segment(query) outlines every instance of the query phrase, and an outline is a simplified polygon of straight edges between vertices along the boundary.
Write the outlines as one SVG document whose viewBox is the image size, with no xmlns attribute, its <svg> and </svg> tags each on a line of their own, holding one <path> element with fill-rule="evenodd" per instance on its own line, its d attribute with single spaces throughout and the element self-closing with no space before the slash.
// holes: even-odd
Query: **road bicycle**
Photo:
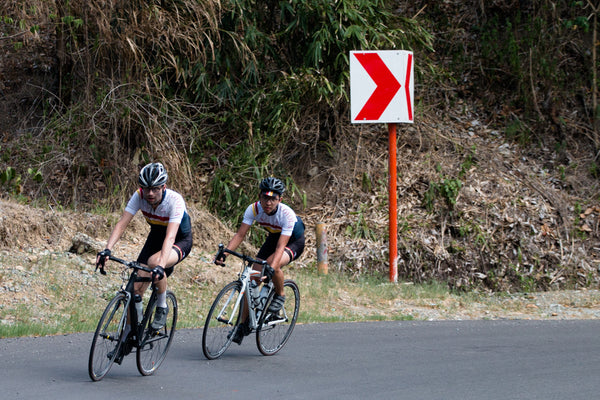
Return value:
<svg viewBox="0 0 600 400">
<path fill-rule="evenodd" d="M 259 350 L 265 356 L 273 355 L 280 351 L 289 339 L 297 321 L 300 304 L 300 294 L 297 284 L 292 280 L 284 280 L 284 294 L 286 298 L 284 305 L 281 310 L 276 313 L 272 313 L 267 310 L 275 294 L 274 285 L 271 280 L 273 270 L 266 261 L 254 259 L 250 257 L 225 248 L 221 243 L 216 258 L 220 259 L 225 252 L 241 259 L 241 270 L 237 280 L 231 282 L 224 287 L 216 297 L 211 307 L 205 322 L 202 339 L 202 347 L 205 357 L 210 360 L 218 358 L 228 349 L 238 329 L 243 329 L 241 325 L 244 305 L 248 303 L 248 325 L 251 333 L 256 332 L 256 343 Z M 254 263 L 262 266 L 262 272 L 252 269 Z"/>
<path fill-rule="evenodd" d="M 170 347 L 175 331 L 177 319 L 177 301 L 173 292 L 167 291 L 166 295 L 168 310 L 167 322 L 163 328 L 156 330 L 151 326 L 156 309 L 158 292 L 153 282 L 153 277 L 141 277 L 137 275 L 139 270 L 152 273 L 152 270 L 134 261 L 126 261 L 110 255 L 108 259 L 126 265 L 122 275 L 123 283 L 120 289 L 109 303 L 100 319 L 93 337 L 88 364 L 89 377 L 94 381 L 99 381 L 108 373 L 114 363 L 120 364 L 125 356 L 136 350 L 136 362 L 139 372 L 145 376 L 153 374 L 160 366 L 164 360 Z M 151 282 L 151 293 L 144 312 L 138 313 L 136 302 L 144 300 L 134 293 L 134 286 L 135 282 Z M 128 321 L 132 321 L 130 333 L 125 332 Z M 106 274 L 102 266 L 99 272 Z"/>
</svg>

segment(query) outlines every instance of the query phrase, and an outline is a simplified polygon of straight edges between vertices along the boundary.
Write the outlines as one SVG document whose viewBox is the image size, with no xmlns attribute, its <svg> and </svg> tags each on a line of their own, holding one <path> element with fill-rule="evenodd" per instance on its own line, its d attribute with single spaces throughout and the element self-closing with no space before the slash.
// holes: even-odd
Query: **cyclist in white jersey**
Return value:
<svg viewBox="0 0 600 400">
<path fill-rule="evenodd" d="M 276 313 L 280 310 L 285 301 L 284 290 L 284 275 L 281 268 L 302 255 L 305 246 L 304 225 L 302 221 L 289 206 L 281 202 L 281 197 L 285 190 L 283 182 L 276 178 L 270 177 L 263 179 L 260 183 L 259 201 L 248 206 L 244 214 L 243 220 L 238 230 L 226 247 L 231 250 L 235 250 L 243 241 L 251 225 L 256 222 L 270 233 L 257 254 L 257 259 L 266 260 L 274 270 L 273 281 L 276 293 L 268 311 Z M 250 330 L 247 324 L 247 308 L 244 304 L 244 311 L 242 329 L 238 329 L 236 335 L 232 340 L 240 345 L 243 338 Z M 225 254 L 219 259 L 215 259 L 216 264 L 223 265 L 225 260 Z M 262 267 L 258 264 L 253 267 L 260 271 Z"/>
<path fill-rule="evenodd" d="M 99 253 L 95 264 L 103 266 L 112 249 L 120 238 L 138 210 L 140 210 L 151 228 L 145 243 L 136 261 L 153 269 L 154 282 L 158 290 L 158 302 L 152 327 L 158 331 L 165 325 L 168 312 L 166 300 L 167 278 L 174 271 L 174 266 L 188 256 L 193 244 L 191 223 L 183 197 L 178 193 L 165 187 L 169 175 L 161 163 L 150 163 L 141 169 L 138 180 L 140 187 L 131 197 L 120 219 L 115 226 L 107 242 L 106 249 Z M 148 282 L 137 282 L 134 288 L 135 294 L 142 296 L 148 286 Z M 143 271 L 138 271 L 139 276 L 149 276 L 150 274 Z"/>
</svg>

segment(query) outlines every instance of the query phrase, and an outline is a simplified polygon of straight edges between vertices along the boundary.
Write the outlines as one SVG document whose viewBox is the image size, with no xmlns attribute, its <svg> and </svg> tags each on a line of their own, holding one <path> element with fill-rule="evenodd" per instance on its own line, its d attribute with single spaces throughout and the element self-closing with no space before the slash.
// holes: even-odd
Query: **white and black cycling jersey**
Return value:
<svg viewBox="0 0 600 400">
<path fill-rule="evenodd" d="M 165 229 L 168 223 L 172 222 L 180 224 L 178 234 L 184 236 L 191 233 L 191 223 L 190 218 L 187 212 L 185 202 L 182 196 L 178 193 L 170 189 L 165 189 L 163 194 L 161 203 L 154 209 L 143 197 L 143 192 L 141 188 L 131 196 L 125 210 L 133 215 L 135 215 L 139 209 L 146 220 L 150 225 L 152 229 L 156 228 L 160 230 Z"/>
<path fill-rule="evenodd" d="M 276 211 L 273 215 L 268 215 L 263 209 L 259 201 L 249 205 L 244 214 L 243 223 L 250 225 L 255 221 L 262 227 L 270 233 L 275 234 L 279 233 L 285 236 L 290 236 L 294 238 L 300 237 L 304 232 L 304 225 L 300 219 L 290 207 L 282 203 L 279 204 Z"/>
</svg>

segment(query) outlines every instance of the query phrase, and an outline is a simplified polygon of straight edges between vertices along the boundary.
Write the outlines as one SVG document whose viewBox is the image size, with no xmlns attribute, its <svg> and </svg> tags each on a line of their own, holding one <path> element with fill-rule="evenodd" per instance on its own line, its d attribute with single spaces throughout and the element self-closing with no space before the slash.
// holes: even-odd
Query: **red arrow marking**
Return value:
<svg viewBox="0 0 600 400">
<path fill-rule="evenodd" d="M 409 82 L 410 84 L 410 76 L 412 65 L 412 53 L 408 55 L 407 65 L 406 72 L 407 70 L 405 81 L 405 91 L 407 102 L 408 115 L 408 119 L 411 121 L 413 120 L 412 107 L 410 95 Z"/>
<path fill-rule="evenodd" d="M 378 120 L 381 116 L 401 86 L 400 84 L 385 64 L 377 53 L 354 53 L 357 59 L 376 84 L 376 88 L 356 117 L 356 120 Z"/>
</svg>

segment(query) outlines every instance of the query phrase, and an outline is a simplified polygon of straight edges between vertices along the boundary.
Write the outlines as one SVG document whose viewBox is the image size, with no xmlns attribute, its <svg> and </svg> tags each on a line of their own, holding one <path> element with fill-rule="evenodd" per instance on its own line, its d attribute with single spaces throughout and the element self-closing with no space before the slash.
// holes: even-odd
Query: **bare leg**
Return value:
<svg viewBox="0 0 600 400">
<path fill-rule="evenodd" d="M 157 288 L 157 293 L 160 294 L 164 293 L 167 289 L 167 276 L 160 280 L 155 280 L 155 285 Z M 168 268 L 174 265 L 179 261 L 177 252 L 175 250 L 171 250 L 168 261 L 162 268 Z M 135 284 L 134 290 L 136 294 L 143 295 L 149 285 L 149 282 L 139 282 Z M 160 253 L 157 252 L 149 258 L 147 267 L 151 269 L 155 268 L 158 265 L 157 262 Z M 138 276 L 144 277 L 148 277 L 152 275 L 144 271 L 140 271 Z"/>
<path fill-rule="evenodd" d="M 289 255 L 285 252 L 284 252 L 281 259 L 281 266 L 274 269 L 274 274 L 272 280 L 274 284 L 277 295 L 284 296 L 284 275 L 281 267 L 287 265 L 291 260 Z M 272 259 L 272 255 L 267 260 L 270 266 Z"/>
</svg>

